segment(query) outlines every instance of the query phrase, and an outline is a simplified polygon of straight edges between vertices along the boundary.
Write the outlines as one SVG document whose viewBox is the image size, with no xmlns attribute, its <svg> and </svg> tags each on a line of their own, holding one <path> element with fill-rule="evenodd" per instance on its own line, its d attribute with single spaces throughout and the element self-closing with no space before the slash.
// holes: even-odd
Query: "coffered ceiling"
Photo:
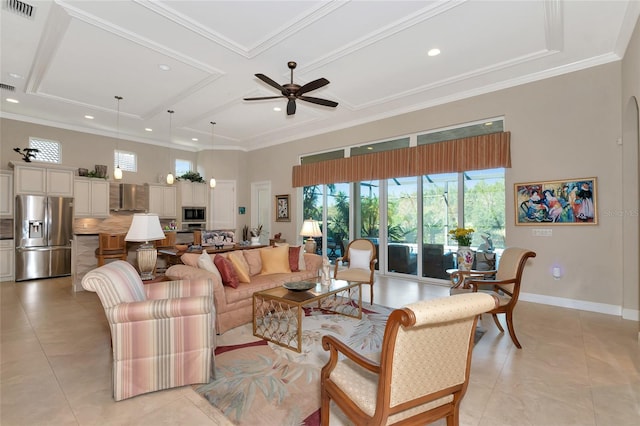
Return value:
<svg viewBox="0 0 640 426">
<path fill-rule="evenodd" d="M 117 137 L 117 96 L 121 96 L 119 130 L 121 138 L 166 146 L 171 138 L 173 146 L 195 151 L 212 147 L 211 121 L 215 121 L 215 148 L 251 150 L 412 111 L 621 59 L 640 12 L 639 1 L 575 1 L 571 0 L 521 1 L 449 0 L 437 1 L 72 1 L 27 1 L 33 8 L 32 17 L 14 11 L 17 0 L 2 0 L 0 68 L 3 86 L 1 117 Z M 301 85 L 324 76 L 331 83 L 306 95 L 338 101 L 336 109 L 298 101 L 296 115 L 286 115 L 286 99 L 247 102 L 242 98 L 279 95 L 277 91 L 253 75 L 260 72 L 281 84 L 289 82 L 288 60 L 298 62 L 293 81 Z M 433 47 L 442 51 L 437 57 L 426 54 Z M 170 130 L 168 109 L 174 110 Z"/>
</svg>

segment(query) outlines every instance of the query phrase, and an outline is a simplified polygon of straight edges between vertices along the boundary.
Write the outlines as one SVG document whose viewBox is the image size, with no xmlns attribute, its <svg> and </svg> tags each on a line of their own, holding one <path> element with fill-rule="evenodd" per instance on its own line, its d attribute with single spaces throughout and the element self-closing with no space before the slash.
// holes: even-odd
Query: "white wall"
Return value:
<svg viewBox="0 0 640 426">
<path fill-rule="evenodd" d="M 638 110 L 638 104 L 640 100 L 640 22 L 636 22 L 636 26 L 624 57 L 622 68 L 622 141 L 622 168 L 623 208 L 620 218 L 620 225 L 624 231 L 623 240 L 623 317 L 638 320 L 640 308 L 640 280 L 639 275 L 640 253 L 640 219 L 639 215 L 640 181 L 638 174 L 639 165 L 640 135 L 639 127 L 640 117 Z"/>
<path fill-rule="evenodd" d="M 621 61 L 452 103 L 313 137 L 250 153 L 250 181 L 271 180 L 275 193 L 286 193 L 278 188 L 291 190 L 291 168 L 282 166 L 296 164 L 300 154 L 321 151 L 336 147 L 355 145 L 411 133 L 504 115 L 506 129 L 512 132 L 512 168 L 506 172 L 507 199 L 507 245 L 531 248 L 539 254 L 526 269 L 523 286 L 524 298 L 536 301 L 599 311 L 621 315 L 624 293 L 623 289 L 624 251 L 621 241 L 624 233 L 620 219 L 613 213 L 622 209 L 622 147 L 617 142 L 621 136 Z M 599 224 L 595 226 L 552 226 L 553 235 L 549 237 L 532 237 L 532 227 L 514 226 L 513 185 L 518 182 L 567 179 L 597 176 Z M 564 268 L 562 280 L 553 280 L 550 269 L 557 263 Z M 291 225 L 282 231 L 287 237 L 297 230 Z M 636 303 L 630 306 L 630 310 L 639 310 Z M 301 218 L 293 217 L 295 224 L 301 223 Z M 637 270 L 632 280 L 638 280 Z"/>
</svg>

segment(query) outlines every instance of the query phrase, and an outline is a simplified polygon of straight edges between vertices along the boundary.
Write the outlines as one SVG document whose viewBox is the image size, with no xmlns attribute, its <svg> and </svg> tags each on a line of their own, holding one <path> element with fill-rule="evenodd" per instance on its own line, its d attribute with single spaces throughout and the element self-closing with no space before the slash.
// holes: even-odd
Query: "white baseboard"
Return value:
<svg viewBox="0 0 640 426">
<path fill-rule="evenodd" d="M 549 305 L 588 311 L 618 316 L 620 316 L 624 319 L 635 321 L 640 321 L 640 310 L 624 309 L 621 306 L 601 303 L 550 296 L 528 293 L 520 293 L 519 299 L 524 301 Z"/>
</svg>

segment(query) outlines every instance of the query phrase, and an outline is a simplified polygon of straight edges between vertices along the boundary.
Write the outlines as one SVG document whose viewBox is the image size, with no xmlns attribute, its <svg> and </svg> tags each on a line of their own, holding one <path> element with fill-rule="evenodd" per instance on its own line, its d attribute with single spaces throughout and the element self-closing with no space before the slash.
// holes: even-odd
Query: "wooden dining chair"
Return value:
<svg viewBox="0 0 640 426">
<path fill-rule="evenodd" d="M 505 314 L 505 318 L 510 337 L 517 348 L 521 349 L 522 347 L 516 335 L 513 322 L 513 312 L 519 297 L 522 275 L 528 259 L 536 257 L 536 253 L 527 249 L 511 247 L 505 249 L 500 258 L 497 270 L 485 271 L 474 270 L 468 271 L 457 271 L 451 274 L 451 279 L 454 285 L 451 290 L 451 295 L 463 292 L 483 292 L 497 296 L 500 302 L 499 306 L 488 312 L 492 315 L 494 321 L 500 332 L 505 332 L 496 314 Z M 484 277 L 494 275 L 496 279 L 485 279 Z"/>
<path fill-rule="evenodd" d="M 103 266 L 107 260 L 113 259 L 126 261 L 128 253 L 127 252 L 125 237 L 126 233 L 99 233 L 99 245 L 95 252 L 95 256 L 97 259 L 97 266 Z"/>
</svg>

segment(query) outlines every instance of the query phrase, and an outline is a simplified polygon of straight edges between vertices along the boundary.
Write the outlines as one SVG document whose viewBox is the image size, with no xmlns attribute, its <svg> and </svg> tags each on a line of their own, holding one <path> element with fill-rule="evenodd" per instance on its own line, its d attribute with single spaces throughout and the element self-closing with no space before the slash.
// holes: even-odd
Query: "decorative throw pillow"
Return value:
<svg viewBox="0 0 640 426">
<path fill-rule="evenodd" d="M 214 264 L 218 269 L 222 277 L 222 281 L 223 285 L 232 287 L 233 288 L 237 288 L 239 284 L 239 279 L 237 274 L 231 262 L 227 259 L 222 256 L 216 256 L 214 259 Z"/>
<path fill-rule="evenodd" d="M 281 246 L 283 247 L 273 247 L 260 249 L 260 253 L 262 262 L 262 269 L 261 274 L 264 275 L 279 273 L 292 273 L 289 264 L 289 251 L 288 247 Z"/>
<path fill-rule="evenodd" d="M 299 256 L 297 262 L 297 267 L 290 263 L 290 267 L 292 272 L 301 271 L 306 270 L 306 265 L 304 259 L 304 250 L 302 246 L 291 246 L 287 243 L 274 243 L 274 247 L 279 247 L 286 246 L 290 248 L 290 257 L 291 255 L 291 249 L 297 249 Z"/>
<path fill-rule="evenodd" d="M 291 272 L 295 272 L 299 271 L 300 246 L 295 247 L 289 246 L 289 264 L 291 271 Z"/>
<path fill-rule="evenodd" d="M 249 283 L 250 281 L 249 266 L 244 256 L 241 251 L 233 251 L 229 253 L 228 258 L 231 262 L 236 271 L 240 282 Z"/>
<path fill-rule="evenodd" d="M 261 273 L 262 267 L 262 262 L 260 253 L 260 249 L 250 249 L 248 250 L 241 250 L 244 256 L 249 268 L 249 275 L 254 276 Z"/>
<path fill-rule="evenodd" d="M 214 263 L 210 255 L 204 249 L 201 255 L 199 255 L 195 266 L 200 269 L 203 269 L 213 273 L 222 281 L 221 275 Z M 214 257 L 218 257 L 215 254 Z"/>
<path fill-rule="evenodd" d="M 180 258 L 183 264 L 189 266 L 196 267 L 197 269 L 198 265 L 197 263 L 200 256 L 199 254 L 195 253 L 184 253 Z"/>
<path fill-rule="evenodd" d="M 363 250 L 351 248 L 349 250 L 349 269 L 362 269 L 369 270 L 370 266 L 371 250 Z"/>
</svg>

